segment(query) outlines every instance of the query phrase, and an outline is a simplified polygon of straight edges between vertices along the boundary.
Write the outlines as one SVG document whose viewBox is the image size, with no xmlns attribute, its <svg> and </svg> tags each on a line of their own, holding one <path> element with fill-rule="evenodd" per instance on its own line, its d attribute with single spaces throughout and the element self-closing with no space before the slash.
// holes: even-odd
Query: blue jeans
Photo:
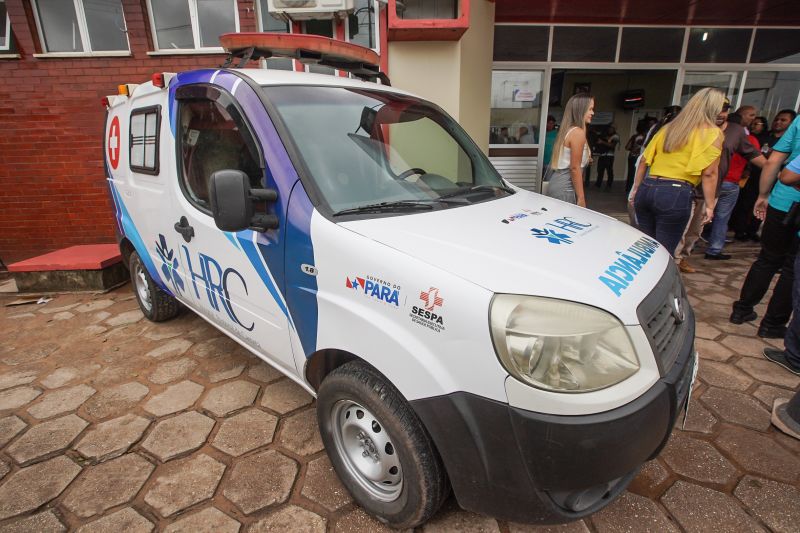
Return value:
<svg viewBox="0 0 800 533">
<path fill-rule="evenodd" d="M 709 243 L 706 253 L 710 255 L 719 255 L 724 247 L 730 218 L 738 198 L 740 188 L 737 183 L 724 181 L 721 186 L 719 195 L 715 209 L 714 216 L 710 232 Z"/>
<path fill-rule="evenodd" d="M 634 200 L 634 206 L 639 229 L 662 244 L 672 256 L 682 237 L 691 216 L 691 211 L 693 200 L 693 186 L 687 182 L 672 180 L 659 179 L 648 177 L 643 180 L 636 193 Z"/>
<path fill-rule="evenodd" d="M 792 295 L 793 315 L 788 327 L 784 340 L 786 357 L 790 364 L 796 368 L 800 368 L 800 269 L 800 253 L 795 258 L 794 266 L 795 280 L 793 284 Z"/>
</svg>

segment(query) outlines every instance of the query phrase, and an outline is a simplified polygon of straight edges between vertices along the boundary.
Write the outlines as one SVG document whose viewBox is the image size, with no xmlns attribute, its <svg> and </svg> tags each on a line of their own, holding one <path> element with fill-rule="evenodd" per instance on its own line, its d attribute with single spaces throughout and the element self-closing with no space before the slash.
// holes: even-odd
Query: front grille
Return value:
<svg viewBox="0 0 800 533">
<path fill-rule="evenodd" d="M 644 299 L 637 309 L 637 315 L 643 327 L 655 355 L 662 376 L 667 374 L 677 358 L 686 336 L 690 330 L 690 321 L 695 320 L 677 269 L 671 261 L 663 276 L 651 293 Z M 675 298 L 679 299 L 684 312 L 684 319 L 679 321 L 675 307 Z"/>
</svg>

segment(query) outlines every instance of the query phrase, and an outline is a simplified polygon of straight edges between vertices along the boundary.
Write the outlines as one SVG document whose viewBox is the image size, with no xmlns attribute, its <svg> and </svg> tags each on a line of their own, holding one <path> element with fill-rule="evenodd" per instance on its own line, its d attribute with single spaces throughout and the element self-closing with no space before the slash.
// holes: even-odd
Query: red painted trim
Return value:
<svg viewBox="0 0 800 533">
<path fill-rule="evenodd" d="M 343 42 L 347 42 L 346 35 L 345 24 L 344 20 L 333 19 L 334 33 L 336 39 Z M 343 71 L 337 71 L 337 75 L 340 77 L 347 77 L 347 73 Z"/>
<path fill-rule="evenodd" d="M 28 272 L 74 270 L 99 270 L 120 262 L 122 260 L 119 248 L 116 244 L 100 244 L 96 245 L 81 245 L 69 247 L 8 265 L 9 272 Z"/>
<path fill-rule="evenodd" d="M 303 34 L 302 24 L 296 21 L 291 21 L 291 30 L 292 34 Z M 293 63 L 294 67 L 294 71 L 299 72 L 305 72 L 305 65 L 294 59 Z"/>
<path fill-rule="evenodd" d="M 381 71 L 388 75 L 389 70 L 388 67 L 388 57 L 389 53 L 388 40 L 388 8 L 384 7 L 379 7 L 379 14 L 378 18 L 380 26 L 380 67 Z"/>
<path fill-rule="evenodd" d="M 458 18 L 454 19 L 402 19 L 397 16 L 396 0 L 388 0 L 388 13 L 389 39 L 395 41 L 416 41 L 420 40 L 437 41 L 450 41 L 459 40 L 469 27 L 470 0 L 459 0 L 460 13 Z"/>
</svg>

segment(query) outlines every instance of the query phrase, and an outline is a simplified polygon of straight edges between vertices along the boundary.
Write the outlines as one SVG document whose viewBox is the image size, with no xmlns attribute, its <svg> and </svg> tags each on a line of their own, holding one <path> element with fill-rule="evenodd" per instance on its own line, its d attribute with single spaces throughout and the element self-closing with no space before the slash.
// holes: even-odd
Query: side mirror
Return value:
<svg viewBox="0 0 800 533">
<path fill-rule="evenodd" d="M 253 204 L 254 200 L 270 202 L 277 200 L 277 192 L 269 189 L 251 189 L 248 176 L 243 171 L 227 169 L 214 172 L 211 176 L 209 187 L 212 215 L 218 228 L 225 231 L 239 231 L 250 228 L 259 231 L 278 228 L 278 218 L 274 215 L 255 215 Z"/>
</svg>

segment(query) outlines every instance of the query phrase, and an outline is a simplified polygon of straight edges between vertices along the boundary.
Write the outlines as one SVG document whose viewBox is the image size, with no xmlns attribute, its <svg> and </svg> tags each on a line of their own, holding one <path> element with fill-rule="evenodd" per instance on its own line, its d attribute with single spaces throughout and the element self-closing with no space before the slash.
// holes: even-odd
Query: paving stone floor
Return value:
<svg viewBox="0 0 800 533">
<path fill-rule="evenodd" d="M 148 532 L 154 529 L 173 532 L 300 531 L 373 532 L 385 529 L 356 506 L 334 475 L 317 432 L 312 398 L 296 385 L 222 335 L 192 313 L 184 312 L 174 321 L 155 325 L 142 318 L 128 285 L 104 295 L 59 295 L 47 304 L 0 308 L 0 531 Z M 734 245 L 735 260 L 724 262 L 693 261 L 703 271 L 684 277 L 697 315 L 697 346 L 702 360 L 686 429 L 677 430 L 659 458 L 646 464 L 627 492 L 608 508 L 583 521 L 548 529 L 496 521 L 459 510 L 452 499 L 422 531 L 512 532 L 537 531 L 800 531 L 800 443 L 779 433 L 768 423 L 773 399 L 788 397 L 800 386 L 800 379 L 761 357 L 762 347 L 782 343 L 761 341 L 753 325 L 729 325 L 728 312 L 756 249 Z M 16 295 L 1 295 L 0 304 L 9 303 Z"/>
</svg>

